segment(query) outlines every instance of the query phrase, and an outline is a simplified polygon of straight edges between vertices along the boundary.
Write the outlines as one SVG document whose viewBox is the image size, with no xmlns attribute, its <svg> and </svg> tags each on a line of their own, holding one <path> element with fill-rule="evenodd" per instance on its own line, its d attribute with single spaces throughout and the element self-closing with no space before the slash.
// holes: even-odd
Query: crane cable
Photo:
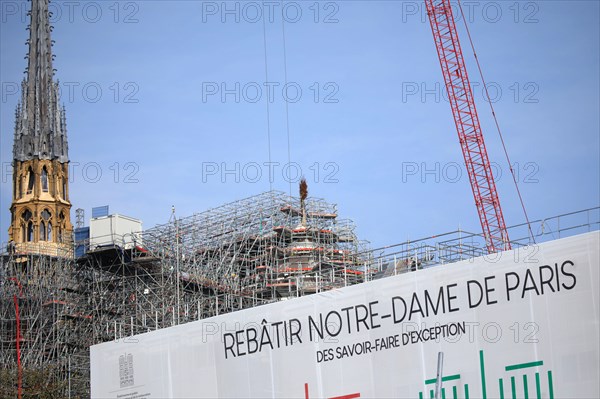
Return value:
<svg viewBox="0 0 600 399">
<path fill-rule="evenodd" d="M 287 152 L 288 160 L 287 169 L 289 173 L 291 163 L 291 152 L 290 135 L 289 112 L 289 103 L 287 95 L 288 82 L 287 63 L 286 34 L 285 36 L 285 19 L 282 11 L 282 24 L 283 54 L 284 76 L 285 83 L 284 88 L 284 95 L 283 95 L 285 106 L 286 127 L 287 137 Z M 287 175 L 289 183 L 289 192 L 290 198 L 292 195 L 292 179 Z M 283 7 L 283 0 L 282 5 Z"/>
<path fill-rule="evenodd" d="M 460 0 L 457 1 L 470 43 L 476 62 L 488 102 L 491 109 L 492 115 L 497 129 L 508 164 L 516 189 L 523 212 L 527 223 L 529 234 L 533 243 L 535 244 L 535 238 L 532 231 L 531 226 L 518 183 L 515 173 L 513 169 L 498 121 L 496 117 L 495 111 L 491 100 L 489 94 L 486 82 L 483 75 L 482 69 L 480 65 L 470 33 Z"/>
<path fill-rule="evenodd" d="M 271 175 L 272 158 L 271 149 L 271 133 L 270 116 L 269 95 L 267 95 L 266 100 L 267 131 L 268 149 L 269 174 L 268 178 L 269 182 L 269 191 L 273 190 L 272 183 L 273 185 L 273 178 Z M 265 75 L 265 83 L 269 82 L 268 65 L 267 47 L 266 28 L 265 18 L 261 18 L 263 19 L 263 41 L 264 53 Z"/>
<path fill-rule="evenodd" d="M 290 170 L 291 158 L 291 145 L 289 119 L 289 109 L 287 95 L 287 91 L 284 94 L 286 127 L 287 139 L 287 166 L 282 170 Z M 287 90 L 288 82 L 287 67 L 287 54 L 285 28 L 285 20 L 282 13 L 282 23 L 281 27 L 282 31 L 284 76 L 284 90 Z M 271 157 L 271 131 L 270 118 L 269 95 L 267 95 L 266 105 L 267 119 L 267 133 L 268 147 L 269 169 L 270 171 L 272 166 Z M 263 20 L 263 42 L 264 52 L 265 74 L 265 79 L 269 83 L 268 76 L 267 38 L 265 17 Z M 292 196 L 292 180 L 288 175 L 289 185 L 289 195 Z M 269 173 L 269 187 L 272 192 L 272 177 Z M 284 181 L 286 177 L 284 174 Z"/>
</svg>

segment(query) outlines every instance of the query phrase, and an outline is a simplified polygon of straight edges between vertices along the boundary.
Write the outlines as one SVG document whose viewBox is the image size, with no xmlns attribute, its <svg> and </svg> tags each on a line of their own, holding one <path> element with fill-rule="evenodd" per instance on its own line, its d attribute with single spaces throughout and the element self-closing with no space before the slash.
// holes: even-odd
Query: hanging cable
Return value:
<svg viewBox="0 0 600 399">
<path fill-rule="evenodd" d="M 458 4 L 468 37 L 476 62 L 485 92 L 492 114 L 503 148 L 504 152 L 516 189 L 523 212 L 527 223 L 529 234 L 533 243 L 535 244 L 535 238 L 532 231 L 531 226 L 521 193 L 519 187 L 517 179 L 513 169 L 498 121 L 495 112 L 492 102 L 490 98 L 486 82 L 483 75 L 481 66 L 480 65 L 470 33 L 461 2 L 462 1 L 458 0 Z"/>
<path fill-rule="evenodd" d="M 289 120 L 289 114 L 287 94 L 287 86 L 288 82 L 287 75 L 287 55 L 286 48 L 285 25 L 285 18 L 283 18 L 283 12 L 282 14 L 282 26 L 283 48 L 284 74 L 284 78 L 285 82 L 284 87 L 285 92 L 284 96 L 286 119 L 287 143 L 288 159 L 287 170 L 290 171 L 291 155 L 290 135 Z M 288 176 L 289 184 L 289 192 L 290 198 L 292 195 L 292 182 L 290 176 Z M 283 9 L 283 0 L 282 2 L 282 11 Z"/>
<path fill-rule="evenodd" d="M 271 139 L 270 118 L 270 114 L 269 97 L 267 94 L 266 99 L 267 127 L 268 150 L 269 174 L 268 178 L 269 180 L 269 191 L 274 191 L 272 186 L 273 180 L 271 175 L 270 175 L 272 168 L 271 169 L 272 164 L 271 151 Z M 263 22 L 263 36 L 264 54 L 265 76 L 265 82 L 267 85 L 269 81 L 268 74 L 268 61 L 267 50 L 266 29 L 266 25 L 265 18 L 262 18 Z"/>
</svg>

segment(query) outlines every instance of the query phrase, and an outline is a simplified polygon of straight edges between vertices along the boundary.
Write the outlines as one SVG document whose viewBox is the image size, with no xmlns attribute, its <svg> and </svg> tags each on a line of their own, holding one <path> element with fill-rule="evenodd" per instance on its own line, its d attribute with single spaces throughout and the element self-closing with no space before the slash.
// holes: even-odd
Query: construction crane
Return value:
<svg viewBox="0 0 600 399">
<path fill-rule="evenodd" d="M 458 135 L 484 236 L 488 253 L 511 249 L 510 243 L 503 216 L 495 183 L 487 153 L 470 83 L 467 72 L 451 7 L 450 0 L 425 0 L 426 8 L 432 31 Z"/>
</svg>

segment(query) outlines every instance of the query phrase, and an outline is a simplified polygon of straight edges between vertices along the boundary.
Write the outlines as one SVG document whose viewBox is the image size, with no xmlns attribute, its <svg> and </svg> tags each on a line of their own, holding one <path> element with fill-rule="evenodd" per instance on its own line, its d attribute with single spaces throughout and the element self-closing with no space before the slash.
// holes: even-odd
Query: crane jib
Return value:
<svg viewBox="0 0 600 399">
<path fill-rule="evenodd" d="M 446 87 L 463 155 L 488 252 L 494 252 L 511 249 L 509 239 L 484 141 L 471 87 L 463 56 L 451 7 L 450 0 L 425 0 L 428 15 L 440 64 Z"/>
</svg>

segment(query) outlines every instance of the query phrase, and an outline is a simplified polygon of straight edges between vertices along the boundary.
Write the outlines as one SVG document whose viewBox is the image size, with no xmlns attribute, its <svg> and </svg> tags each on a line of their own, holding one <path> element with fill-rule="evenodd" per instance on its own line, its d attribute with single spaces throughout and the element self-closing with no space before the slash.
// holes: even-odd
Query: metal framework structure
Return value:
<svg viewBox="0 0 600 399">
<path fill-rule="evenodd" d="M 23 398 L 89 398 L 89 345 L 112 340 L 136 340 L 133 335 L 276 301 L 467 259 L 487 254 L 483 235 L 458 231 L 370 250 L 366 243 L 357 239 L 351 221 L 338 219 L 336 206 L 319 199 L 298 200 L 277 192 L 268 192 L 161 225 L 144 232 L 143 241 L 129 248 L 119 242 L 90 249 L 84 257 L 74 259 L 67 256 L 25 255 L 13 252 L 0 255 L 0 397 L 16 397 L 19 375 L 22 374 Z M 598 229 L 600 225 L 600 207 L 533 222 L 538 242 Z M 514 248 L 527 247 L 530 240 L 524 224 L 510 228 L 512 235 L 524 237 L 512 243 Z"/>
<path fill-rule="evenodd" d="M 238 201 L 164 225 L 158 226 L 144 232 L 144 246 L 152 253 L 173 265 L 187 285 L 196 285 L 214 292 L 252 298 L 253 302 L 307 294 L 369 280 L 369 270 L 364 267 L 370 260 L 356 254 L 366 253 L 367 243 L 359 240 L 354 231 L 354 224 L 349 220 L 339 220 L 336 206 L 321 199 L 310 198 L 305 202 L 278 192 L 273 191 Z"/>
<path fill-rule="evenodd" d="M 291 197 L 279 192 L 268 192 L 151 228 L 144 232 L 141 241 L 132 246 L 125 245 L 127 238 L 90 249 L 83 257 L 72 259 L 70 253 L 55 257 L 20 254 L 13 248 L 1 257 L 0 278 L 1 295 L 0 300 L 0 357 L 3 368 L 0 374 L 0 397 L 12 395 L 19 385 L 18 378 L 23 368 L 23 390 L 33 395 L 35 385 L 42 385 L 57 393 L 56 397 L 84 397 L 88 394 L 89 370 L 88 348 L 91 344 L 117 339 L 270 302 L 314 293 L 363 282 L 372 278 L 371 255 L 367 243 L 358 239 L 352 221 L 339 219 L 336 206 L 315 198 L 305 200 Z"/>
<path fill-rule="evenodd" d="M 65 397 L 67 392 L 73 393 L 72 397 L 86 397 L 88 378 L 88 346 L 95 342 L 90 334 L 92 327 L 86 293 L 73 259 L 66 254 L 55 256 L 12 253 L 0 254 L 0 397 L 47 398 Z"/>
<path fill-rule="evenodd" d="M 462 151 L 469 177 L 488 252 L 492 253 L 498 251 L 511 249 L 510 243 L 485 145 L 470 83 L 451 7 L 451 0 L 425 0 L 427 12 L 432 30 L 437 51 Z"/>
</svg>

